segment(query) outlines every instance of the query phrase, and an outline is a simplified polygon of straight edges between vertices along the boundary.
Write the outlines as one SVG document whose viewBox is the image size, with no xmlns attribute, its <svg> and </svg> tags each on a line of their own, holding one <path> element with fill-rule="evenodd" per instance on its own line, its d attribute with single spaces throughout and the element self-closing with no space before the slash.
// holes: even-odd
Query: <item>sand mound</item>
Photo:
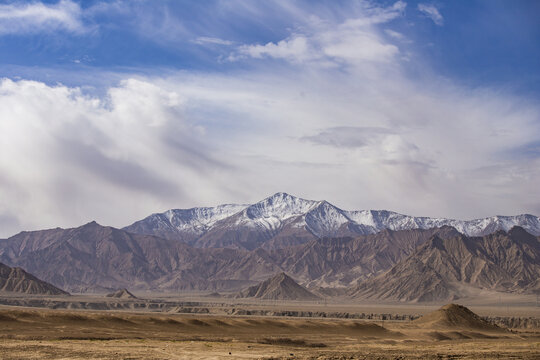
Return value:
<svg viewBox="0 0 540 360">
<path fill-rule="evenodd" d="M 503 331 L 503 329 L 482 319 L 476 314 L 467 308 L 463 306 L 455 304 L 448 304 L 435 311 L 428 314 L 414 321 L 417 324 L 427 328 L 451 329 L 474 330 L 499 331 Z"/>
<path fill-rule="evenodd" d="M 106 295 L 106 297 L 118 298 L 127 299 L 137 299 L 137 297 L 135 296 L 126 289 L 124 288 L 125 289 L 116 290 L 118 291 Z"/>
</svg>

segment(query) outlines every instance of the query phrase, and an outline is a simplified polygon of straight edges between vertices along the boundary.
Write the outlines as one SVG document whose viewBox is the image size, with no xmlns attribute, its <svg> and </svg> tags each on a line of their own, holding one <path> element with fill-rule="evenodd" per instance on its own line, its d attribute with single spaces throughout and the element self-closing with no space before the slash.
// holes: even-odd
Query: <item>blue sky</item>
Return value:
<svg viewBox="0 0 540 360">
<path fill-rule="evenodd" d="M 239 1 L 4 1 L 0 2 L 0 209 L 0 236 L 24 229 L 76 225 L 92 219 L 118 227 L 162 209 L 236 202 L 253 202 L 279 190 L 314 199 L 324 198 L 346 209 L 384 208 L 414 215 L 474 218 L 499 214 L 540 213 L 540 196 L 536 185 L 540 179 L 540 109 L 537 101 L 540 94 L 540 4 L 536 1 Z"/>
<path fill-rule="evenodd" d="M 286 37 L 290 31 L 303 26 L 307 19 L 298 18 L 304 14 L 285 13 L 271 1 L 266 6 L 252 2 L 231 2 L 231 6 L 224 1 L 145 1 L 123 2 L 84 1 L 76 3 L 80 12 L 72 15 L 77 23 L 74 30 L 61 25 L 32 29 L 31 18 L 24 19 L 29 23 L 26 31 L 3 29 L 0 41 L 2 76 L 19 75 L 26 72 L 29 77 L 40 78 L 39 69 L 50 67 L 74 71 L 111 70 L 122 72 L 160 72 L 155 67 L 175 70 L 228 71 L 241 69 L 247 65 L 217 60 L 228 54 L 229 47 L 223 44 L 197 42 L 197 38 L 215 38 L 236 44 L 277 42 Z M 538 92 L 540 88 L 540 47 L 537 42 L 540 37 L 540 4 L 536 1 L 456 1 L 432 3 L 409 1 L 401 16 L 386 27 L 407 36 L 411 42 L 408 46 L 440 75 L 479 86 L 489 84 L 512 86 L 521 90 Z M 312 14 L 329 17 L 334 21 L 345 20 L 354 1 L 290 1 L 291 4 Z M 434 6 L 441 15 L 442 23 L 438 24 L 418 8 L 419 3 Z M 20 2 L 4 2 L 5 6 L 23 7 Z M 57 1 L 42 1 L 52 7 L 59 6 Z M 387 1 L 376 4 L 393 4 Z"/>
</svg>

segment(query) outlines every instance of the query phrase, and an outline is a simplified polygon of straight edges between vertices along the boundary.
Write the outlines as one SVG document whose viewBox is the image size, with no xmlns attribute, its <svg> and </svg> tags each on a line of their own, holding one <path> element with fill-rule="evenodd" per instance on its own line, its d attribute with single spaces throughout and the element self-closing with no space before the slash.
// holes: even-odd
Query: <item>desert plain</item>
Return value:
<svg viewBox="0 0 540 360">
<path fill-rule="evenodd" d="M 0 308 L 0 359 L 540 359 L 540 330 L 537 326 L 540 310 L 531 296 L 513 297 L 504 304 L 498 303 L 498 299 L 470 300 L 467 308 L 456 305 L 422 304 L 328 302 L 266 301 L 252 301 L 228 298 L 217 294 L 192 294 L 181 297 L 160 296 L 132 299 L 112 299 L 97 295 L 78 295 L 61 297 L 31 296 L 3 296 Z"/>
</svg>

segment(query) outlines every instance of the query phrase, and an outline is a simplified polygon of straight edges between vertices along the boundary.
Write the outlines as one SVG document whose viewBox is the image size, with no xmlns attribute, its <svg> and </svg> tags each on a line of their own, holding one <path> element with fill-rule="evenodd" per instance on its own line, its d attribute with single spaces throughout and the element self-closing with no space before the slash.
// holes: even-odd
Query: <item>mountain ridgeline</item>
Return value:
<svg viewBox="0 0 540 360">
<path fill-rule="evenodd" d="M 22 267 L 48 281 L 72 292 L 108 292 L 113 289 L 126 288 L 137 290 L 175 291 L 192 290 L 238 290 L 266 279 L 279 272 L 286 272 L 308 286 L 345 287 L 382 272 L 414 251 L 415 247 L 437 234 L 444 236 L 457 233 L 454 229 L 447 227 L 439 229 L 402 231 L 394 232 L 390 230 L 354 238 L 316 239 L 302 245 L 272 250 L 258 248 L 254 250 L 219 248 L 196 248 L 175 240 L 170 240 L 148 235 L 136 234 L 92 222 L 77 228 L 24 232 L 0 242 L 0 261 Z"/>
<path fill-rule="evenodd" d="M 540 291 L 540 264 L 539 219 L 531 215 L 464 221 L 411 217 L 385 211 L 343 211 L 324 201 L 310 201 L 279 193 L 254 205 L 224 205 L 213 208 L 174 210 L 151 216 L 123 229 L 102 226 L 94 222 L 75 228 L 24 232 L 0 241 L 0 261 L 11 266 L 18 266 L 57 287 L 73 292 L 95 292 L 108 293 L 117 289 L 128 288 L 135 291 L 175 292 L 196 290 L 250 293 L 260 285 L 284 296 L 286 289 L 297 289 L 292 293 L 307 295 L 292 285 L 294 277 L 301 289 L 319 294 L 340 293 L 356 299 L 399 301 L 445 301 L 473 295 L 481 290 L 527 293 Z M 284 272 L 286 277 L 265 285 L 264 281 Z"/>
<path fill-rule="evenodd" d="M 397 231 L 402 230 L 439 228 L 443 226 L 451 226 L 466 236 L 483 236 L 499 230 L 509 231 L 513 226 L 521 226 L 533 235 L 540 235 L 540 219 L 534 215 L 502 216 L 495 216 L 488 218 L 466 221 L 439 218 L 415 217 L 382 210 L 345 211 L 325 201 L 306 200 L 283 193 L 278 193 L 257 203 L 250 205 L 223 205 L 211 208 L 178 209 L 152 215 L 123 229 L 130 232 L 148 235 L 154 235 L 169 239 L 179 240 L 193 246 L 203 248 L 214 247 L 219 248 L 223 247 L 252 250 L 258 247 L 273 249 L 306 243 L 314 239 L 374 234 L 386 229 Z"/>
</svg>

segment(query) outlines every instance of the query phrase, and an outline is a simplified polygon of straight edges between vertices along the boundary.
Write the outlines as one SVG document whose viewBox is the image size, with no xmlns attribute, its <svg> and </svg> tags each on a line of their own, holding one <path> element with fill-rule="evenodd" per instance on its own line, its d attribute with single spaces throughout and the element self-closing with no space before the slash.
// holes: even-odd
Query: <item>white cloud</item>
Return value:
<svg viewBox="0 0 540 360">
<path fill-rule="evenodd" d="M 81 20 L 81 9 L 78 4 L 70 0 L 61 0 L 55 4 L 44 4 L 39 2 L 25 3 L 16 2 L 9 4 L 0 5 L 0 34 L 21 34 L 62 30 L 72 32 L 80 32 L 85 30 Z"/>
<path fill-rule="evenodd" d="M 427 16 L 437 25 L 441 26 L 444 24 L 444 20 L 437 7 L 432 4 L 429 4 L 422 3 L 418 4 L 418 10 L 425 14 Z"/>
<path fill-rule="evenodd" d="M 284 59 L 293 62 L 303 62 L 314 58 L 314 55 L 309 47 L 307 39 L 302 36 L 293 36 L 287 39 L 279 41 L 277 44 L 273 43 L 268 43 L 265 45 L 243 45 L 238 48 L 238 54 L 230 56 L 229 60 L 236 60 L 243 56 L 247 56 L 258 59 L 265 57 Z"/>
<path fill-rule="evenodd" d="M 300 72 L 297 68 L 218 75 L 181 73 L 167 78 L 128 79 L 113 87 L 101 98 L 84 95 L 79 89 L 62 86 L 49 86 L 39 82 L 3 80 L 0 87 L 0 218 L 5 224 L 2 232 L 58 226 L 73 226 L 95 219 L 105 224 L 123 226 L 152 212 L 172 208 L 254 201 L 280 190 L 315 199 L 324 198 L 344 208 L 386 208 L 410 214 L 467 218 L 504 213 L 533 212 L 540 199 L 535 189 L 540 178 L 540 157 L 507 157 L 527 144 L 534 144 L 540 132 L 537 122 L 540 112 L 538 105 L 488 90 L 471 90 L 431 79 L 421 80 L 398 73 L 381 71 L 370 73 L 308 66 Z"/>
<path fill-rule="evenodd" d="M 403 34 L 400 33 L 390 29 L 384 29 L 385 33 L 389 36 L 396 39 L 401 40 L 405 38 Z"/>
<path fill-rule="evenodd" d="M 101 99 L 83 95 L 79 89 L 60 86 L 51 87 L 39 82 L 3 79 L 0 84 L 0 167 L 4 169 L 0 182 L 0 209 L 5 210 L 4 218 L 17 219 L 27 228 L 45 227 L 55 223 L 62 226 L 79 224 L 93 217 L 105 223 L 122 223 L 137 209 L 160 206 L 167 202 L 168 198 L 176 198 L 199 192 L 193 188 L 208 182 L 203 179 L 224 169 L 227 165 L 207 151 L 211 146 L 204 146 L 204 127 L 183 119 L 183 100 L 177 93 L 163 89 L 146 81 L 130 79 L 109 90 L 106 97 Z M 125 205 L 117 208 L 118 200 Z"/>
<path fill-rule="evenodd" d="M 390 61 L 399 53 L 399 49 L 393 44 L 384 43 L 381 39 L 379 35 L 371 31 L 360 29 L 345 23 L 335 31 L 329 31 L 319 35 L 322 42 L 322 51 L 327 56 L 353 64 L 369 61 L 374 62 L 385 62 Z"/>
<path fill-rule="evenodd" d="M 231 41 L 213 37 L 198 37 L 192 42 L 194 43 L 202 45 L 208 44 L 229 46 L 234 44 L 233 43 L 232 41 Z"/>
<path fill-rule="evenodd" d="M 403 15 L 407 5 L 406 2 L 399 0 L 391 6 L 385 8 L 381 7 L 368 5 L 365 14 L 366 16 L 362 19 L 362 23 L 377 24 L 385 23 Z M 368 1 L 367 4 L 371 4 Z"/>
<path fill-rule="evenodd" d="M 256 44 L 247 44 L 239 46 L 236 52 L 229 56 L 229 60 L 235 61 L 249 57 L 257 59 L 261 59 L 266 57 L 286 60 L 293 63 L 318 62 L 326 66 L 332 63 L 336 65 L 345 63 L 349 65 L 358 65 L 365 62 L 390 62 L 400 51 L 395 45 L 385 42 L 375 27 L 378 24 L 385 23 L 401 16 L 406 5 L 403 1 L 398 1 L 392 6 L 385 8 L 369 6 L 364 8 L 357 18 L 348 19 L 337 25 L 314 17 L 306 24 L 302 33 L 299 32 L 275 43 L 271 42 L 264 45 Z"/>
<path fill-rule="evenodd" d="M 312 199 L 324 198 L 341 207 L 351 209 L 388 209 L 410 214 L 467 218 L 540 211 L 537 185 L 540 180 L 540 157 L 536 149 L 540 132 L 540 108 L 537 102 L 488 88 L 471 89 L 419 70 L 413 77 L 402 68 L 401 52 L 407 52 L 406 43 L 398 48 L 384 32 L 385 22 L 400 15 L 404 5 L 400 3 L 386 10 L 368 6 L 351 19 L 314 19 L 310 27 L 296 27 L 284 40 L 268 45 L 247 45 L 244 52 L 234 53 L 255 65 L 226 73 L 184 71 L 157 78 L 93 72 L 92 77 L 125 78 L 99 96 L 86 95 L 81 89 L 32 81 L 3 80 L 0 84 L 0 235 L 9 235 L 18 230 L 60 226 L 73 226 L 92 220 L 121 227 L 158 210 L 236 202 L 254 202 L 274 192 L 285 191 Z M 279 63 L 261 63 L 265 57 L 285 59 Z"/>
</svg>

